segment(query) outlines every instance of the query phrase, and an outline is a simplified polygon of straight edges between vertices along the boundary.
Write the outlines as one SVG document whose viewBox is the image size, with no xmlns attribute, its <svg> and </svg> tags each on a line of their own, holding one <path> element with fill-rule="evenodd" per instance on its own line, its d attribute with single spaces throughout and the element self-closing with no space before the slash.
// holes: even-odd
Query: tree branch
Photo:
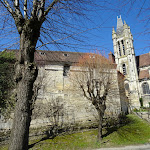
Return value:
<svg viewBox="0 0 150 150">
<path fill-rule="evenodd" d="M 92 97 L 91 90 L 90 85 L 91 87 L 90 81 L 87 81 L 87 89 L 88 87 L 87 91 L 90 97 L 91 99 Z"/>
<path fill-rule="evenodd" d="M 39 13 L 38 20 L 41 21 L 44 17 L 44 12 L 45 0 L 41 0 L 40 5 Z"/>
<path fill-rule="evenodd" d="M 37 6 L 38 8 L 37 1 L 38 0 L 33 0 L 33 9 L 31 13 L 31 18 L 34 18 L 36 16 Z"/>
<path fill-rule="evenodd" d="M 4 2 L 1 0 L 0 1 L 5 8 L 7 9 L 10 14 L 14 17 L 14 12 L 12 8 L 10 7 L 9 3 L 5 0 L 4 1 Z"/>
<path fill-rule="evenodd" d="M 19 0 L 15 0 L 14 3 L 15 12 L 16 16 L 20 19 L 23 19 L 23 17 L 19 7 L 20 7 L 19 4 Z"/>
<path fill-rule="evenodd" d="M 86 93 L 83 85 L 80 85 L 80 87 L 82 90 L 85 97 L 89 100 L 90 100 L 92 99 L 88 97 Z"/>
<path fill-rule="evenodd" d="M 44 15 L 45 17 L 57 2 L 58 3 L 60 0 L 53 0 L 53 1 L 49 6 L 45 12 Z"/>
<path fill-rule="evenodd" d="M 27 0 L 24 0 L 24 18 L 27 19 Z"/>
</svg>

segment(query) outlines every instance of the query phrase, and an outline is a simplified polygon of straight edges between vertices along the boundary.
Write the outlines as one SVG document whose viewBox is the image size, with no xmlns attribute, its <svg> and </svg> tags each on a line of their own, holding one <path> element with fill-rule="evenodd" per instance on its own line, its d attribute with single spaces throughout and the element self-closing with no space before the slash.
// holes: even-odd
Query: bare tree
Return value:
<svg viewBox="0 0 150 150">
<path fill-rule="evenodd" d="M 53 98 L 53 97 L 50 99 L 46 99 L 46 104 L 41 103 L 37 103 L 32 115 L 33 119 L 40 118 L 44 118 L 48 119 L 50 126 L 49 124 L 49 129 L 48 129 L 46 134 L 48 135 L 46 136 L 53 138 L 59 134 L 59 130 L 61 129 L 62 131 L 64 127 L 64 120 L 63 120 L 67 115 L 66 110 L 64 108 L 64 102 L 62 98 L 61 97 Z"/>
<path fill-rule="evenodd" d="M 95 107 L 97 111 L 99 119 L 98 120 L 98 140 L 102 140 L 102 124 L 103 118 L 106 108 L 106 99 L 109 92 L 111 88 L 114 83 L 113 76 L 113 70 L 112 70 L 114 66 L 104 57 L 102 55 L 89 53 L 90 54 L 86 54 L 79 60 L 78 64 L 75 64 L 74 69 L 77 71 L 72 73 L 72 79 L 76 86 L 80 88 L 86 98 L 91 101 L 91 102 Z"/>
<path fill-rule="evenodd" d="M 78 17 L 82 15 L 86 7 L 92 4 L 92 1 L 88 0 L 71 0 L 73 1 L 65 0 L 47 0 L 49 1 L 41 0 L 35 0 L 31 1 L 27 0 L 15 0 L 11 1 L 5 0 L 0 0 L 0 6 L 1 8 L 0 12 L 3 18 L 4 24 L 3 26 L 8 25 L 12 25 L 14 28 L 10 31 L 18 31 L 15 33 L 18 33 L 20 46 L 19 51 L 18 61 L 15 65 L 15 73 L 16 71 L 15 79 L 17 87 L 17 95 L 16 97 L 17 101 L 16 105 L 13 125 L 10 142 L 9 150 L 28 150 L 28 142 L 29 128 L 31 120 L 32 110 L 32 103 L 33 103 L 32 99 L 34 94 L 33 89 L 33 84 L 36 79 L 38 72 L 37 68 L 34 62 L 34 53 L 36 48 L 40 42 L 44 45 L 46 40 L 48 40 L 47 45 L 51 39 L 50 44 L 56 44 L 56 40 L 52 38 L 57 37 L 57 44 L 62 40 L 61 44 L 68 45 L 68 43 L 65 43 L 63 39 L 70 37 L 77 39 L 77 34 L 74 33 L 81 27 L 77 26 L 72 28 L 74 23 Z M 66 23 L 70 15 L 74 18 L 71 22 Z M 62 37 L 62 34 L 66 36 Z M 7 16 L 5 18 L 4 14 Z"/>
</svg>

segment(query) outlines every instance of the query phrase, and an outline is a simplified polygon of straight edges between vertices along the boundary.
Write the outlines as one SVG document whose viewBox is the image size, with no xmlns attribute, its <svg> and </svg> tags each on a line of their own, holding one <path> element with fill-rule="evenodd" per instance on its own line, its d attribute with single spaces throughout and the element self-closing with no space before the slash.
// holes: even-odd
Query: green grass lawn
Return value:
<svg viewBox="0 0 150 150">
<path fill-rule="evenodd" d="M 116 127 L 107 129 L 108 130 L 104 129 L 104 137 L 102 143 L 97 142 L 97 130 L 84 131 L 82 132 L 66 135 L 64 135 L 58 136 L 53 139 L 47 139 L 30 141 L 30 150 L 82 150 L 84 149 L 89 150 L 98 148 L 103 147 L 112 147 L 135 144 L 139 144 L 150 143 L 150 127 L 148 123 L 144 121 L 133 115 L 128 115 L 127 117 L 127 121 L 128 123 L 120 127 Z M 0 148 L 0 150 L 1 150 L 5 148 Z M 6 146 L 5 149 L 7 149 Z"/>
</svg>

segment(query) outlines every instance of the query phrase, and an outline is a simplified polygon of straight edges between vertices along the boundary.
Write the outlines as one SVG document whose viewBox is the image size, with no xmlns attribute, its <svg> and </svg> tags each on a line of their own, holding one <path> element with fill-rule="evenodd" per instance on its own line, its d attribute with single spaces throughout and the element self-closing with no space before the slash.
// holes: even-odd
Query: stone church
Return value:
<svg viewBox="0 0 150 150">
<path fill-rule="evenodd" d="M 126 91 L 126 95 L 127 95 L 130 101 L 131 105 L 138 107 L 140 106 L 139 99 L 142 98 L 144 105 L 148 107 L 150 103 L 150 87 L 149 89 L 150 83 L 150 52 L 148 53 L 137 56 L 135 56 L 135 52 L 133 42 L 133 37 L 130 28 L 126 23 L 125 20 L 123 24 L 123 22 L 120 15 L 120 17 L 117 17 L 117 25 L 116 32 L 114 28 L 113 27 L 112 34 L 113 45 L 114 51 L 114 56 L 111 52 L 109 55 L 112 61 L 117 64 L 117 70 L 121 72 L 124 76 L 125 77 L 124 82 L 125 87 Z"/>
<path fill-rule="evenodd" d="M 38 77 L 35 83 L 40 87 L 38 93 L 35 105 L 31 123 L 31 127 L 38 127 L 50 125 L 56 125 L 58 124 L 63 126 L 67 124 L 71 126 L 77 125 L 82 126 L 93 126 L 96 121 L 97 117 L 97 113 L 91 102 L 86 99 L 81 91 L 76 89 L 73 85 L 70 75 L 74 72 L 80 71 L 79 69 L 74 67 L 74 64 L 78 63 L 79 58 L 83 57 L 86 53 L 74 52 L 50 51 L 45 51 L 39 50 L 35 52 L 35 61 L 38 67 L 39 71 Z M 125 22 L 123 24 L 121 17 L 117 19 L 117 29 L 112 31 L 112 35 L 114 50 L 114 54 L 109 52 L 109 57 L 108 59 L 115 67 L 111 70 L 114 82 L 113 89 L 109 93 L 107 97 L 107 104 L 106 117 L 110 115 L 115 116 L 122 112 L 127 112 L 128 106 L 129 103 L 134 106 L 139 108 L 140 104 L 139 102 L 139 98 L 143 98 L 144 106 L 148 106 L 150 99 L 150 92 L 149 88 L 150 82 L 150 53 L 144 54 L 139 56 L 135 56 L 133 44 L 133 38 L 131 33 L 130 28 Z M 0 129 L 10 129 L 12 124 L 12 120 L 5 122 L 0 118 Z M 15 49 L 16 57 L 18 52 Z M 89 54 L 89 57 L 92 57 L 92 54 Z"/>
</svg>

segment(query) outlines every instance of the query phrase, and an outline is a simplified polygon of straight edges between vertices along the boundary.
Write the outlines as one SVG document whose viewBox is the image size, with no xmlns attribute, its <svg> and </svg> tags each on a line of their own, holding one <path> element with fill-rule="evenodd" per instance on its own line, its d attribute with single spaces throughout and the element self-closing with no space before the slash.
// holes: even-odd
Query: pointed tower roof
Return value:
<svg viewBox="0 0 150 150">
<path fill-rule="evenodd" d="M 123 29 L 123 22 L 121 18 L 121 14 L 119 18 L 117 15 L 117 34 L 118 34 L 122 33 Z"/>
</svg>

